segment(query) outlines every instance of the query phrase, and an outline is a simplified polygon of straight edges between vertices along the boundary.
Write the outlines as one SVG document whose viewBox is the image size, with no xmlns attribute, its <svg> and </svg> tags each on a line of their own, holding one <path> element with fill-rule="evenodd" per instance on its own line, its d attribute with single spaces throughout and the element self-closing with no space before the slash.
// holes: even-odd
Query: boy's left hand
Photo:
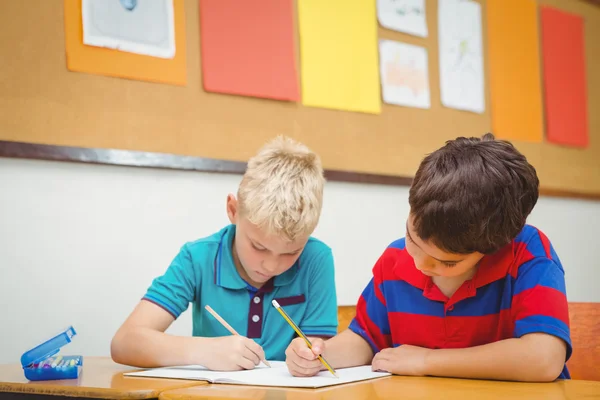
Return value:
<svg viewBox="0 0 600 400">
<path fill-rule="evenodd" d="M 397 347 L 384 349 L 375 355 L 372 362 L 372 371 L 380 371 L 389 372 L 396 375 L 421 376 L 426 375 L 426 358 L 431 349 L 408 345 L 402 345 Z"/>
</svg>

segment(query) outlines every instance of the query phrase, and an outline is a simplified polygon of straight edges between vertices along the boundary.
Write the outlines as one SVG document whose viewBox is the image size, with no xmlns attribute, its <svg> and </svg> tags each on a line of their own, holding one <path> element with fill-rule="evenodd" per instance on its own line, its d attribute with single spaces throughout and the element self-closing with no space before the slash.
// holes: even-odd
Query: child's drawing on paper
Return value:
<svg viewBox="0 0 600 400">
<path fill-rule="evenodd" d="M 479 3 L 467 0 L 439 0 L 438 10 L 440 69 L 440 87 L 442 104 L 447 107 L 481 113 L 485 110 L 484 88 L 481 13 Z"/>
<path fill-rule="evenodd" d="M 385 28 L 406 33 L 417 36 L 423 37 L 427 37 L 428 33 L 425 8 L 425 0 L 377 0 L 377 13 L 380 24 Z"/>
<path fill-rule="evenodd" d="M 428 72 L 428 59 L 426 49 L 422 47 L 386 40 L 380 41 L 380 68 L 383 99 L 385 103 L 397 105 L 421 108 L 430 108 L 430 96 Z"/>
<path fill-rule="evenodd" d="M 176 51 L 175 46 L 173 0 L 147 0 L 143 1 L 133 0 L 82 0 L 83 43 L 90 46 L 104 47 L 121 51 L 169 59 L 174 57 Z"/>
<path fill-rule="evenodd" d="M 137 0 L 120 0 L 121 3 L 124 8 L 130 11 L 132 11 L 137 5 Z"/>
</svg>

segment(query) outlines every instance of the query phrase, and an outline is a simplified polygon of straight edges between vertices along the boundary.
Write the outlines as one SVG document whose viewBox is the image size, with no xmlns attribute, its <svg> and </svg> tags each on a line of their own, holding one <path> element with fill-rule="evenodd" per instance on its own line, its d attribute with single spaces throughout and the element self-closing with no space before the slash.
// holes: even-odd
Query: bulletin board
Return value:
<svg viewBox="0 0 600 400">
<path fill-rule="evenodd" d="M 65 56 L 65 37 L 63 0 L 31 0 L 27 1 L 2 1 L 0 7 L 0 25 L 3 33 L 0 42 L 0 140 L 78 147 L 156 152 L 245 162 L 266 140 L 284 134 L 300 140 L 319 153 L 326 169 L 392 176 L 412 177 L 423 156 L 437 148 L 447 140 L 460 136 L 479 136 L 491 130 L 490 95 L 486 86 L 486 110 L 482 115 L 441 107 L 440 96 L 437 45 L 436 0 L 426 0 L 430 36 L 422 39 L 379 27 L 379 37 L 424 46 L 428 49 L 431 98 L 431 109 L 406 108 L 384 104 L 380 115 L 305 107 L 299 103 L 261 99 L 204 92 L 201 78 L 198 0 L 174 0 L 185 2 L 186 85 L 182 86 L 147 82 L 67 71 Z M 577 149 L 544 143 L 514 142 L 536 168 L 543 188 L 600 195 L 600 7 L 578 0 L 539 0 L 539 4 L 547 4 L 585 17 L 586 60 L 589 118 L 589 148 Z M 484 62 L 486 74 L 489 69 L 487 55 Z M 486 36 L 485 17 L 483 23 L 484 45 Z M 481 0 L 483 16 L 486 2 Z"/>
</svg>

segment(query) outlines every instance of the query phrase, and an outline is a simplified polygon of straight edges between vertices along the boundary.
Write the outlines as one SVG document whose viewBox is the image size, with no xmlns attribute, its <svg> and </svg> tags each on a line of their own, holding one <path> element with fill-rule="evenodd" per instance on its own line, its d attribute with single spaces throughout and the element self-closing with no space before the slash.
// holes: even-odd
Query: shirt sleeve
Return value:
<svg viewBox="0 0 600 400">
<path fill-rule="evenodd" d="M 360 336 L 369 343 L 374 353 L 376 353 L 384 349 L 392 346 L 386 301 L 384 293 L 382 268 L 386 258 L 383 255 L 377 262 L 373 269 L 373 276 L 359 298 L 356 309 L 356 315 L 348 328 Z"/>
<path fill-rule="evenodd" d="M 565 286 L 564 272 L 558 261 L 545 257 L 536 257 L 520 265 L 517 276 L 512 301 L 512 308 L 514 320 L 514 337 L 519 337 L 531 333 L 544 333 L 555 336 L 563 340 L 567 345 L 567 355 L 565 361 L 569 359 L 572 352 L 572 347 L 570 335 L 568 305 Z"/>
<path fill-rule="evenodd" d="M 316 336 L 329 337 L 337 335 L 338 320 L 337 315 L 337 296 L 335 282 L 334 262 L 331 250 L 328 248 L 315 258 L 312 265 L 310 265 L 310 271 L 307 300 L 306 317 L 301 320 L 299 324 L 302 331 L 308 336 Z"/>
<path fill-rule="evenodd" d="M 162 276 L 155 278 L 146 293 L 143 299 L 151 302 L 161 307 L 171 314 L 174 318 L 178 318 L 188 307 L 190 302 L 194 300 L 196 287 L 199 283 L 199 278 L 197 278 L 194 270 L 192 258 L 187 245 L 184 245 L 176 257 L 175 257 L 166 271 Z"/>
</svg>

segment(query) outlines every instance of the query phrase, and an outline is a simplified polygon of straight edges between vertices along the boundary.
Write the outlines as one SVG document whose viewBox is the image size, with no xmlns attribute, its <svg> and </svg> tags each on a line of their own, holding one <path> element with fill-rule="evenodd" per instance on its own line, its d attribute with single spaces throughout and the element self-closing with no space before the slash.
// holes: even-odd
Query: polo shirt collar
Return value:
<svg viewBox="0 0 600 400">
<path fill-rule="evenodd" d="M 513 240 L 512 242 L 502 248 L 495 253 L 485 256 L 481 259 L 479 267 L 473 279 L 474 286 L 476 289 L 482 287 L 505 277 L 510 273 L 514 262 L 514 253 L 513 249 L 515 244 Z"/>
<path fill-rule="evenodd" d="M 511 271 L 514 260 L 514 241 L 494 253 L 483 257 L 480 262 L 479 268 L 471 280 L 466 281 L 464 285 L 459 288 L 453 297 L 454 302 L 467 298 L 475 296 L 477 289 L 495 281 L 506 277 Z M 393 267 L 395 275 L 412 286 L 422 290 L 425 297 L 436 301 L 445 301 L 447 299 L 435 285 L 430 277 L 424 274 L 415 267 L 414 262 L 404 247 L 402 250 L 403 254 Z"/>
<path fill-rule="evenodd" d="M 247 289 L 247 284 L 239 274 L 235 266 L 232 251 L 232 245 L 235 237 L 236 227 L 233 223 L 223 230 L 218 252 L 215 260 L 216 264 L 215 268 L 216 276 L 215 284 L 228 289 L 236 290 Z M 266 292 L 270 292 L 275 287 L 284 286 L 290 284 L 298 274 L 300 257 L 292 267 L 282 274 L 274 277 L 264 284 L 259 291 Z"/>
</svg>

